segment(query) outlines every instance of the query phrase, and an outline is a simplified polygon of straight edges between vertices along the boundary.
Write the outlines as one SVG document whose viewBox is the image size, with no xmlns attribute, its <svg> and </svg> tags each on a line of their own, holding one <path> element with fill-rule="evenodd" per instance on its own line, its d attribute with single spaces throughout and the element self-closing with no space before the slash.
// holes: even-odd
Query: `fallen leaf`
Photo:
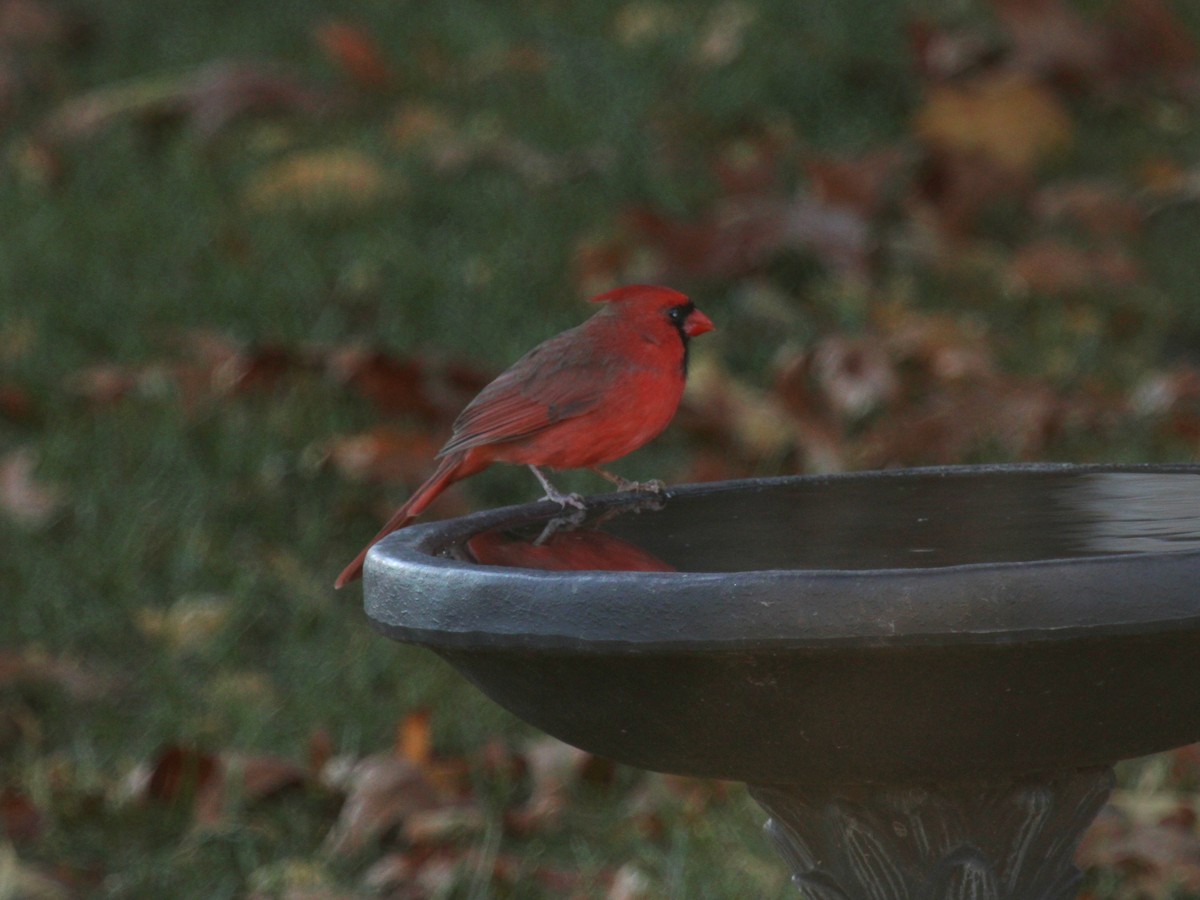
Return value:
<svg viewBox="0 0 1200 900">
<path fill-rule="evenodd" d="M 37 651 L 10 651 L 0 650 L 0 687 L 8 684 L 39 683 L 51 684 L 65 691 L 71 698 L 81 701 L 94 701 L 115 691 L 118 686 L 112 678 L 89 669 L 71 660 L 47 655 Z"/>
<path fill-rule="evenodd" d="M 730 64 L 741 55 L 746 41 L 746 32 L 758 20 L 759 12 L 754 8 L 738 0 L 727 0 L 712 8 L 707 14 L 693 55 L 697 62 L 703 66 L 713 68 L 723 67 Z"/>
<path fill-rule="evenodd" d="M 40 837 L 44 829 L 45 817 L 27 794 L 10 786 L 0 790 L 0 829 L 5 837 L 10 841 L 17 843 L 33 841 Z"/>
<path fill-rule="evenodd" d="M 388 130 L 393 146 L 401 150 L 424 147 L 432 143 L 449 139 L 453 135 L 454 125 L 447 113 L 439 107 L 424 103 L 408 103 L 400 108 L 394 116 Z"/>
<path fill-rule="evenodd" d="M 22 862 L 11 845 L 6 843 L 0 843 L 0 886 L 4 889 L 6 897 L 11 897 L 15 900 L 68 900 L 75 895 L 64 884 L 37 868 Z"/>
<path fill-rule="evenodd" d="M 79 45 L 89 37 L 91 30 L 90 24 L 59 4 L 45 0 L 0 0 L 0 48 L 26 49 L 52 45 Z"/>
<path fill-rule="evenodd" d="M 46 526 L 57 517 L 66 504 L 65 492 L 60 488 L 41 482 L 36 478 L 37 456 L 30 448 L 18 448 L 0 457 L 0 511 L 12 521 L 27 528 L 36 529 Z"/>
<path fill-rule="evenodd" d="M 391 755 L 374 755 L 338 766 L 332 761 L 326 768 L 326 778 L 334 788 L 342 790 L 347 795 L 337 821 L 325 841 L 326 851 L 339 856 L 354 855 L 392 828 L 400 827 L 412 813 L 437 809 L 447 805 L 447 801 L 427 781 L 420 767 L 410 761 Z"/>
<path fill-rule="evenodd" d="M 1050 77 L 1069 85 L 1092 85 L 1105 71 L 1108 49 L 1106 37 L 1103 31 L 1061 0 L 991 0 L 991 5 L 1012 39 L 1013 47 L 1008 66 L 1030 75 Z"/>
<path fill-rule="evenodd" d="M 377 41 L 363 27 L 345 21 L 333 20 L 318 25 L 314 30 L 314 37 L 318 45 L 328 58 L 336 65 L 358 86 L 369 89 L 379 89 L 387 86 L 394 80 L 394 76 Z"/>
<path fill-rule="evenodd" d="M 1054 239 L 1045 239 L 1032 242 L 1015 251 L 1009 267 L 1009 275 L 1014 289 L 1024 292 L 1052 295 L 1064 295 L 1092 289 L 1111 290 L 1129 287 L 1140 280 L 1141 272 L 1138 263 L 1122 249 L 1114 247 L 1104 250 L 1084 250 Z"/>
<path fill-rule="evenodd" d="M 1092 180 L 1055 183 L 1041 188 L 1032 196 L 1031 207 L 1034 214 L 1046 223 L 1054 224 L 1067 223 L 1081 228 L 1095 238 L 1104 239 L 1128 238 L 1139 233 L 1144 225 L 1145 213 L 1140 204 L 1118 184 Z"/>
<path fill-rule="evenodd" d="M 352 346 L 333 349 L 325 356 L 325 369 L 336 382 L 355 391 L 373 403 L 380 411 L 392 415 L 414 415 L 430 423 L 450 423 L 462 409 L 490 380 L 488 373 L 476 367 L 461 363 L 443 363 L 429 360 L 397 358 L 382 352 Z"/>
<path fill-rule="evenodd" d="M 605 900 L 651 900 L 656 895 L 648 876 L 633 864 L 625 863 L 614 875 L 610 886 L 605 896 Z"/>
<path fill-rule="evenodd" d="M 282 756 L 266 754 L 256 755 L 228 752 L 222 755 L 222 763 L 226 768 L 227 780 L 235 786 L 242 799 L 250 802 L 259 801 L 276 795 L 285 790 L 305 784 L 309 779 L 309 773 L 306 767 Z"/>
<path fill-rule="evenodd" d="M 547 736 L 528 741 L 521 750 L 530 783 L 530 796 L 521 807 L 509 811 L 505 819 L 508 825 L 519 832 L 525 833 L 550 827 L 560 818 L 569 801 L 569 794 L 579 782 L 595 759 L 591 754 L 551 737 Z"/>
<path fill-rule="evenodd" d="M 197 651 L 209 644 L 224 630 L 230 619 L 232 607 L 228 597 L 215 594 L 194 594 L 181 597 L 167 607 L 144 607 L 135 614 L 135 623 L 140 632 L 148 638 L 162 641 L 177 652 Z"/>
<path fill-rule="evenodd" d="M 636 0 L 621 6 L 614 19 L 614 31 L 618 41 L 626 46 L 633 47 L 653 43 L 671 37 L 681 29 L 682 21 L 679 11 L 670 4 L 653 0 Z"/>
<path fill-rule="evenodd" d="M 861 418 L 890 402 L 898 394 L 899 382 L 893 364 L 881 339 L 877 336 L 864 335 L 854 338 L 833 334 L 821 339 L 812 352 L 812 370 L 817 383 L 830 407 L 843 418 L 852 420 Z"/>
<path fill-rule="evenodd" d="M 221 763 L 215 755 L 184 745 L 170 744 L 160 751 L 150 770 L 149 778 L 145 786 L 145 797 L 150 800 L 167 804 L 193 801 L 221 778 Z"/>
<path fill-rule="evenodd" d="M 54 146 L 78 142 L 92 137 L 121 121 L 149 128 L 175 123 L 187 128 L 203 140 L 211 140 L 242 118 L 286 113 L 321 118 L 338 107 L 336 95 L 307 84 L 275 65 L 258 62 L 222 61 L 209 64 L 179 76 L 158 76 L 97 88 L 67 100 L 42 122 L 36 139 Z"/>
<path fill-rule="evenodd" d="M 1188 88 L 1188 93 L 1194 96 L 1197 64 L 1200 54 L 1191 31 L 1165 0 L 1119 0 L 1109 6 L 1109 65 L 1114 72 L 1125 78 L 1167 77 Z"/>
<path fill-rule="evenodd" d="M 1030 189 L 1030 177 L 985 155 L 930 149 L 914 182 L 907 212 L 910 219 L 916 225 L 928 224 L 928 231 L 936 237 L 949 239 L 952 243 L 946 251 L 947 255 L 956 259 L 962 240 L 973 235 L 984 214 L 998 208 L 1023 206 Z"/>
<path fill-rule="evenodd" d="M 336 438 L 320 445 L 311 455 L 322 463 L 327 462 L 340 474 L 355 481 L 418 483 L 429 475 L 431 462 L 442 445 L 424 430 L 403 429 L 392 426 L 378 426 L 365 432 Z"/>
<path fill-rule="evenodd" d="M 996 64 L 1003 54 L 1003 50 L 995 36 L 971 27 L 947 27 L 933 22 L 926 18 L 916 18 L 907 25 L 907 37 L 916 72 L 921 79 L 932 82 L 959 79 Z"/>
<path fill-rule="evenodd" d="M 995 373 L 996 365 L 987 330 L 979 321 L 968 317 L 918 312 L 900 305 L 881 305 L 874 307 L 872 321 L 885 337 L 889 352 L 896 365 L 916 369 L 922 378 L 929 381 L 953 381 L 988 377 Z"/>
<path fill-rule="evenodd" d="M 645 240 L 651 242 L 663 259 L 661 276 L 667 279 L 688 277 L 733 278 L 755 272 L 787 250 L 810 252 L 831 270 L 845 276 L 864 277 L 870 268 L 871 237 L 868 223 L 850 209 L 830 206 L 804 194 L 789 199 L 735 196 L 717 204 L 707 215 L 684 222 L 671 220 L 651 210 L 636 208 L 625 213 L 629 226 Z"/>
<path fill-rule="evenodd" d="M 411 845 L 429 845 L 453 843 L 483 834 L 487 827 L 487 818 L 479 808 L 473 805 L 459 804 L 412 812 L 405 817 L 402 829 L 403 838 Z"/>
<path fill-rule="evenodd" d="M 379 163 L 367 155 L 355 150 L 338 149 L 325 151 L 299 153 L 272 164 L 252 177 L 243 190 L 243 199 L 249 208 L 261 212 L 302 210 L 322 213 L 360 209 L 378 201 L 393 192 L 394 185 Z"/>
<path fill-rule="evenodd" d="M 0 383 L 0 417 L 16 424 L 28 424 L 36 420 L 37 415 L 33 399 L 25 389 L 16 385 Z"/>
<path fill-rule="evenodd" d="M 1016 74 L 1000 72 L 982 75 L 963 83 L 935 85 L 929 89 L 924 105 L 915 116 L 914 129 L 923 142 L 942 152 L 982 156 L 1016 172 L 1031 173 L 1043 163 L 1064 153 L 1073 143 L 1074 125 L 1065 107 L 1051 91 L 1037 82 Z"/>
<path fill-rule="evenodd" d="M 432 744 L 432 712 L 427 706 L 412 711 L 405 715 L 397 727 L 396 742 L 396 751 L 399 756 L 421 767 L 426 766 L 433 759 Z"/>
<path fill-rule="evenodd" d="M 1053 441 L 1063 434 L 1083 432 L 1095 435 L 1110 427 L 1121 406 L 1112 398 L 1081 393 L 1061 395 L 1049 386 L 1036 380 L 998 375 L 947 384 L 898 409 L 869 428 L 859 444 L 860 463 L 872 467 L 959 463 L 979 452 L 999 448 L 1008 456 L 1019 459 L 1040 459 Z"/>
<path fill-rule="evenodd" d="M 814 197 L 826 206 L 851 210 L 869 222 L 876 217 L 895 188 L 903 168 L 910 164 L 910 154 L 898 148 L 888 148 L 851 158 L 810 155 L 803 160 L 803 168 L 811 183 Z"/>
</svg>

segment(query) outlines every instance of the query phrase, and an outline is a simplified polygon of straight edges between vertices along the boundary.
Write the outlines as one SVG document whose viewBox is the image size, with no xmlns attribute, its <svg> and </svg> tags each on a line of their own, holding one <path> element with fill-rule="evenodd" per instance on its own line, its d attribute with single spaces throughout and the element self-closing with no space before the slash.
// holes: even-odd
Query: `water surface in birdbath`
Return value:
<svg viewBox="0 0 1200 900">
<path fill-rule="evenodd" d="M 1200 475 L 1193 472 L 1057 471 L 1010 471 L 916 474 L 757 482 L 751 487 L 689 495 L 687 491 L 658 500 L 601 505 L 586 515 L 544 517 L 479 533 L 447 549 L 446 554 L 478 564 L 561 570 L 728 572 L 779 570 L 866 570 L 929 568 L 1145 553 L 1200 551 Z"/>
</svg>

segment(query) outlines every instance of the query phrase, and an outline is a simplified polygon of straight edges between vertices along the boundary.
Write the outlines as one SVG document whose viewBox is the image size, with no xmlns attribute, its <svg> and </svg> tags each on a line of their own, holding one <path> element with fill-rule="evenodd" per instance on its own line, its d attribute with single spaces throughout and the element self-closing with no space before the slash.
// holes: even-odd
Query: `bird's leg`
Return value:
<svg viewBox="0 0 1200 900">
<path fill-rule="evenodd" d="M 537 466 L 530 464 L 529 468 L 537 478 L 546 492 L 545 499 L 558 503 L 564 508 L 569 506 L 579 510 L 586 510 L 586 505 L 582 497 L 576 493 L 563 494 L 554 487 L 547 477 Z"/>
<path fill-rule="evenodd" d="M 571 531 L 583 524 L 587 517 L 587 513 L 583 510 L 576 509 L 569 513 L 565 512 L 554 517 L 547 522 L 539 536 L 533 542 L 533 546 L 541 546 L 560 531 Z"/>
<path fill-rule="evenodd" d="M 598 467 L 591 467 L 594 472 L 614 484 L 622 492 L 640 492 L 656 494 L 662 494 L 666 489 L 666 485 L 661 480 L 655 479 L 644 482 L 630 481 L 617 474 L 609 472 Z"/>
</svg>

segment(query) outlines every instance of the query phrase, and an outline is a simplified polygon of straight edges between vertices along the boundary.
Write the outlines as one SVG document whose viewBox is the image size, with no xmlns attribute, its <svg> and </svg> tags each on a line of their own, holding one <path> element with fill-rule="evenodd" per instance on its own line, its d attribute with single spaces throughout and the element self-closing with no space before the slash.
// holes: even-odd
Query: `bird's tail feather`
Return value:
<svg viewBox="0 0 1200 900">
<path fill-rule="evenodd" d="M 341 573 L 335 582 L 335 588 L 339 589 L 360 576 L 367 553 L 377 542 L 390 533 L 407 525 L 424 511 L 441 492 L 454 482 L 473 473 L 463 470 L 464 457 L 459 453 L 444 458 L 434 472 L 395 513 L 376 535 Z"/>
</svg>

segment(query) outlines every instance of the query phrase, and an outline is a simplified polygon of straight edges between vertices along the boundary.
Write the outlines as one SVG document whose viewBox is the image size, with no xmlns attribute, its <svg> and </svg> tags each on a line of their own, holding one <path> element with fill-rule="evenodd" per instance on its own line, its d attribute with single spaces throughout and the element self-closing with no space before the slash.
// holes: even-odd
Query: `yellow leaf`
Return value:
<svg viewBox="0 0 1200 900">
<path fill-rule="evenodd" d="M 1069 149 L 1073 138 L 1073 123 L 1065 107 L 1048 88 L 1023 76 L 1001 73 L 982 77 L 965 84 L 946 84 L 933 87 L 925 104 L 916 116 L 915 130 L 924 141 L 939 149 L 968 154 L 979 154 L 1020 173 L 1029 173 L 1046 160 Z"/>
<path fill-rule="evenodd" d="M 287 211 L 297 209 L 320 212 L 362 208 L 378 200 L 388 192 L 391 186 L 379 163 L 364 154 L 351 150 L 333 150 L 294 155 L 271 165 L 256 175 L 245 188 L 244 199 L 249 207 L 257 211 Z"/>
</svg>

